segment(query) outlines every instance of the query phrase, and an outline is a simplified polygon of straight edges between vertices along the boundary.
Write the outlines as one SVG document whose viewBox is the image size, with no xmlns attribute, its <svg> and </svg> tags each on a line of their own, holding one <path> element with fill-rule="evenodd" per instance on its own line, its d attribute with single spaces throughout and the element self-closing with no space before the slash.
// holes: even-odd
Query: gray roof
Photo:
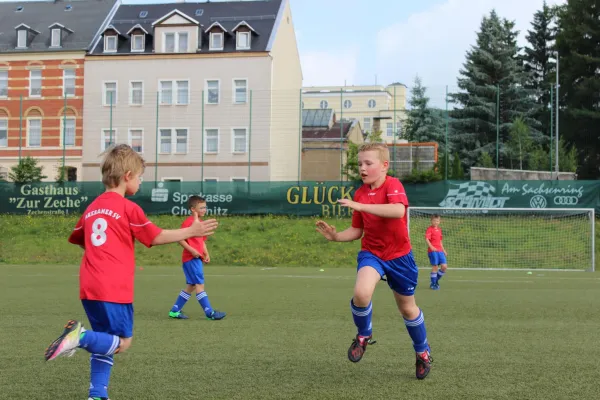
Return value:
<svg viewBox="0 0 600 400">
<path fill-rule="evenodd" d="M 145 37 L 146 48 L 145 53 L 152 53 L 153 45 L 153 23 L 176 9 L 191 18 L 199 22 L 202 39 L 202 45 L 200 51 L 208 51 L 209 43 L 208 34 L 204 31 L 217 21 L 230 33 L 225 35 L 224 50 L 219 52 L 236 52 L 235 35 L 231 35 L 232 31 L 240 22 L 245 21 L 254 30 L 251 41 L 251 51 L 269 51 L 270 38 L 280 12 L 283 0 L 261 0 L 257 1 L 197 2 L 154 4 L 133 4 L 121 5 L 112 19 L 109 23 L 120 33 L 117 53 L 107 54 L 107 56 L 114 54 L 131 54 L 131 40 L 128 34 L 132 27 L 139 24 L 150 34 Z M 93 49 L 92 54 L 103 54 L 103 41 L 100 41 Z M 137 52 L 133 54 L 141 54 Z"/>
<path fill-rule="evenodd" d="M 115 4 L 117 0 L 74 0 L 68 1 L 57 0 L 53 1 L 0 2 L 0 53 L 17 52 L 48 52 L 80 50 L 85 51 L 89 49 L 93 43 L 95 37 Z M 31 35 L 32 41 L 27 49 L 16 49 L 17 41 L 17 33 L 15 28 L 23 23 L 40 34 Z M 73 33 L 65 32 L 61 48 L 50 48 L 51 32 L 49 27 L 58 22 Z"/>
<path fill-rule="evenodd" d="M 329 127 L 333 120 L 333 109 L 302 109 L 302 127 Z"/>
</svg>

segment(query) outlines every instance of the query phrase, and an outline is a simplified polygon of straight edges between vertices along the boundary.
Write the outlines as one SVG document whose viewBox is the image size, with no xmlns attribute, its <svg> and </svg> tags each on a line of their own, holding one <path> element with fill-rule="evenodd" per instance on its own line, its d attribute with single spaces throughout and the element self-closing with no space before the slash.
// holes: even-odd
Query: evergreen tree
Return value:
<svg viewBox="0 0 600 400">
<path fill-rule="evenodd" d="M 512 164 L 512 159 L 518 160 L 519 164 L 519 169 L 523 170 L 524 161 L 528 152 L 532 146 L 529 127 L 526 124 L 523 119 L 519 117 L 513 123 L 510 134 L 510 140 L 508 144 L 511 156 L 511 168 L 514 168 Z"/>
<path fill-rule="evenodd" d="M 493 160 L 491 156 L 488 152 L 482 152 L 479 159 L 477 164 L 479 167 L 486 168 L 494 168 L 495 166 Z"/>
<path fill-rule="evenodd" d="M 459 154 L 456 152 L 453 157 L 451 176 L 451 179 L 458 180 L 463 180 L 464 178 L 464 172 L 461 161 L 460 160 Z"/>
<path fill-rule="evenodd" d="M 543 141 L 538 128 L 542 125 L 533 118 L 536 112 L 536 106 L 529 90 L 525 89 L 526 74 L 520 64 L 516 39 L 518 34 L 514 27 L 514 23 L 500 18 L 494 10 L 489 15 L 483 18 L 477 37 L 476 45 L 469 50 L 458 80 L 459 92 L 449 95 L 457 107 L 452 111 L 451 116 L 453 146 L 458 150 L 464 165 L 470 167 L 476 163 L 482 152 L 495 153 L 497 142 L 497 125 L 499 129 L 499 137 L 500 167 L 506 166 L 508 160 L 505 160 L 508 150 L 506 145 L 514 118 L 521 116 L 530 128 L 532 137 L 536 141 Z"/>
<path fill-rule="evenodd" d="M 577 156 L 577 163 L 580 167 L 578 174 L 580 179 L 597 179 L 600 174 L 600 136 L 598 127 L 600 122 L 600 67 L 600 8 L 596 0 L 570 0 L 560 10 L 558 16 L 558 24 L 559 28 L 556 45 L 560 56 L 560 98 L 561 104 L 560 121 L 560 138 L 576 148 L 573 154 Z M 562 165 L 562 161 L 559 156 L 559 164 Z"/>
<path fill-rule="evenodd" d="M 445 122 L 441 113 L 436 109 L 431 108 L 429 105 L 430 98 L 426 95 L 427 89 L 422 83 L 422 81 L 418 75 L 415 79 L 414 85 L 411 91 L 411 97 L 409 101 L 410 109 L 407 114 L 407 118 L 405 122 L 404 137 L 411 142 L 437 142 L 439 146 L 440 151 L 445 151 Z"/>
<path fill-rule="evenodd" d="M 48 177 L 42 174 L 43 167 L 37 166 L 37 160 L 29 156 L 21 159 L 17 165 L 12 167 L 9 175 L 9 179 L 16 183 L 35 183 L 39 182 Z"/>
</svg>

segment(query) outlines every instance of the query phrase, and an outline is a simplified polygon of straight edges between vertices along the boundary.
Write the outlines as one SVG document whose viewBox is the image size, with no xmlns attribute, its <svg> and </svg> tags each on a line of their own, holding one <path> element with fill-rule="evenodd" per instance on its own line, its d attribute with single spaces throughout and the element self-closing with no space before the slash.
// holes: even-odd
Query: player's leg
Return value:
<svg viewBox="0 0 600 400">
<path fill-rule="evenodd" d="M 194 289 L 193 280 L 193 265 L 192 260 L 187 262 L 183 263 L 182 267 L 186 280 L 187 285 L 185 290 L 181 290 L 181 291 L 177 298 L 175 303 L 171 309 L 169 313 L 169 317 L 175 319 L 189 319 L 182 311 L 184 306 L 191 297 L 191 295 Z"/>
<path fill-rule="evenodd" d="M 357 334 L 348 351 L 348 358 L 353 362 L 357 362 L 361 360 L 368 344 L 371 344 L 372 332 L 372 304 L 371 300 L 376 286 L 383 274 L 380 263 L 382 261 L 370 253 L 364 251 L 359 253 L 358 260 L 358 269 L 353 296 L 351 300 L 350 305 L 354 322 L 357 328 Z"/>
<path fill-rule="evenodd" d="M 438 276 L 438 267 L 439 263 L 438 261 L 437 252 L 429 252 L 428 255 L 432 269 L 430 276 L 430 289 L 435 290 L 436 290 L 437 286 Z"/>
<path fill-rule="evenodd" d="M 226 313 L 213 309 L 210 303 L 208 295 L 205 290 L 204 283 L 200 283 L 195 285 L 197 295 L 196 296 L 198 301 L 206 315 L 207 319 L 212 320 L 220 320 L 226 317 Z M 204 282 L 204 278 L 203 271 L 198 272 L 198 280 Z"/>
<path fill-rule="evenodd" d="M 440 268 L 437 273 L 437 281 L 439 284 L 439 282 L 445 274 L 447 269 L 447 261 L 444 253 L 442 251 L 439 256 L 440 260 Z"/>
</svg>

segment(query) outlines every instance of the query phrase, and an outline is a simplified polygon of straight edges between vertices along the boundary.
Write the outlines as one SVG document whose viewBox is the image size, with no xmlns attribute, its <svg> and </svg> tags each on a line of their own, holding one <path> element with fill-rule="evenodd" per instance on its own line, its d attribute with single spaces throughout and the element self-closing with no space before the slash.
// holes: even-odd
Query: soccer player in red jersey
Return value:
<svg viewBox="0 0 600 400">
<path fill-rule="evenodd" d="M 218 224 L 215 220 L 201 221 L 196 217 L 189 228 L 174 230 L 162 230 L 148 220 L 143 211 L 137 204 L 125 198 L 126 195 L 133 195 L 138 191 L 145 166 L 143 158 L 128 145 L 117 145 L 107 150 L 101 166 L 102 178 L 106 191 L 95 199 L 87 208 L 68 239 L 70 243 L 82 246 L 84 252 L 80 268 L 80 298 L 92 330 L 85 330 L 80 322 L 75 320 L 68 321 L 63 333 L 45 350 L 45 360 L 52 360 L 61 355 L 72 356 L 79 347 L 91 353 L 91 368 L 89 400 L 108 400 L 107 390 L 113 363 L 113 355 L 129 348 L 132 342 L 133 330 L 133 308 L 135 263 L 134 246 L 135 238 L 147 247 L 177 242 L 193 237 L 212 236 Z"/>
<path fill-rule="evenodd" d="M 372 305 L 371 300 L 377 283 L 385 277 L 393 293 L 399 310 L 402 315 L 416 354 L 416 377 L 423 380 L 428 374 L 431 367 L 430 349 L 427 338 L 423 314 L 415 301 L 414 294 L 418 278 L 418 269 L 413 257 L 412 250 L 407 228 L 406 209 L 409 205 L 404 188 L 398 179 L 387 176 L 389 165 L 389 151 L 386 145 L 381 143 L 367 143 L 360 147 L 358 155 L 359 171 L 364 184 L 355 192 L 354 200 L 344 199 L 339 200 L 340 204 L 353 210 L 351 227 L 341 232 L 323 221 L 317 221 L 317 231 L 330 241 L 347 242 L 362 239 L 362 246 L 357 258 L 357 277 L 350 306 L 358 332 L 348 351 L 348 358 L 353 362 L 360 361 L 368 345 L 375 343 L 372 339 Z"/>
<path fill-rule="evenodd" d="M 440 215 L 434 214 L 431 218 L 431 226 L 426 231 L 425 237 L 428 247 L 428 255 L 432 269 L 430 276 L 431 281 L 430 285 L 430 289 L 435 290 L 439 290 L 439 282 L 445 274 L 447 267 L 447 253 L 442 242 L 443 237 L 442 230 L 440 227 L 441 219 Z"/>
<path fill-rule="evenodd" d="M 210 263 L 210 256 L 206 244 L 206 237 L 195 237 L 178 243 L 183 247 L 182 258 L 182 265 L 187 285 L 186 289 L 181 291 L 169 313 L 169 317 L 175 319 L 189 319 L 182 311 L 183 307 L 190 298 L 192 293 L 196 292 L 196 299 L 200 304 L 208 320 L 220 320 L 226 317 L 226 312 L 214 310 L 211 305 L 207 294 L 205 291 L 205 283 L 203 267 L 203 263 Z M 194 195 L 188 199 L 188 207 L 192 213 L 196 213 L 201 219 L 206 214 L 207 208 L 206 200 L 202 197 Z M 183 221 L 181 228 L 185 228 L 191 225 L 196 217 L 193 215 Z"/>
</svg>

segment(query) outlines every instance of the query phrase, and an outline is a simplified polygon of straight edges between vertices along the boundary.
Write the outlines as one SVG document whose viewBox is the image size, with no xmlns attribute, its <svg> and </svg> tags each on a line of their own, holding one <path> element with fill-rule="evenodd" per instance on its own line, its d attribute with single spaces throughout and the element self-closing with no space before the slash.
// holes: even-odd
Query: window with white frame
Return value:
<svg viewBox="0 0 600 400">
<path fill-rule="evenodd" d="M 75 146 L 76 126 L 76 119 L 72 118 L 61 118 L 61 143 L 64 139 L 64 146 Z"/>
<path fill-rule="evenodd" d="M 8 145 L 8 119 L 0 119 L 0 147 L 7 147 Z"/>
<path fill-rule="evenodd" d="M 370 117 L 366 117 L 365 116 L 363 125 L 364 131 L 370 131 L 371 129 L 371 119 Z"/>
<path fill-rule="evenodd" d="M 143 129 L 129 129 L 128 139 L 128 143 L 135 152 L 142 153 L 143 151 Z"/>
<path fill-rule="evenodd" d="M 163 105 L 171 105 L 173 102 L 173 86 L 172 81 L 161 81 L 159 82 L 160 92 L 160 104 Z"/>
<path fill-rule="evenodd" d="M 26 48 L 27 46 L 27 41 L 28 31 L 25 29 L 21 29 L 17 31 L 17 48 Z"/>
<path fill-rule="evenodd" d="M 189 36 L 187 32 L 164 32 L 164 38 L 163 51 L 167 53 L 184 53 L 188 52 Z"/>
<path fill-rule="evenodd" d="M 38 118 L 31 118 L 27 120 L 27 137 L 28 141 L 27 146 L 30 147 L 41 147 L 41 132 L 42 132 L 41 128 L 42 120 Z"/>
<path fill-rule="evenodd" d="M 247 128 L 234 128 L 232 131 L 232 153 L 247 153 L 247 144 L 248 140 L 247 135 Z"/>
<path fill-rule="evenodd" d="M 76 69 L 67 68 L 63 70 L 63 95 L 69 97 L 75 96 L 76 76 Z"/>
<path fill-rule="evenodd" d="M 169 53 L 174 53 L 175 51 L 175 33 L 165 33 L 164 36 L 164 52 Z"/>
<path fill-rule="evenodd" d="M 368 102 L 368 107 L 371 108 L 375 108 L 376 106 L 376 100 L 372 99 L 371 98 Z"/>
<path fill-rule="evenodd" d="M 209 46 L 209 50 L 223 50 L 224 46 L 224 33 L 222 32 L 211 32 L 210 35 Z"/>
<path fill-rule="evenodd" d="M 172 140 L 171 129 L 160 129 L 160 153 L 165 154 L 171 154 L 172 152 Z"/>
<path fill-rule="evenodd" d="M 30 70 L 30 78 L 29 97 L 40 97 L 42 90 L 42 70 L 37 69 L 33 70 Z"/>
<path fill-rule="evenodd" d="M 350 100 L 345 100 L 343 103 L 343 107 L 346 109 L 350 109 L 352 106 L 352 101 Z"/>
<path fill-rule="evenodd" d="M 189 81 L 185 80 L 179 80 L 175 82 L 177 93 L 177 103 L 175 104 L 181 105 L 185 105 L 189 104 Z"/>
<path fill-rule="evenodd" d="M 181 129 L 175 129 L 175 136 L 176 134 L 175 141 L 175 153 L 178 154 L 186 154 L 188 151 L 188 129 L 184 129 L 180 128 Z"/>
<path fill-rule="evenodd" d="M 219 104 L 220 84 L 219 80 L 208 80 L 206 83 L 207 100 L 207 104 Z"/>
<path fill-rule="evenodd" d="M 394 135 L 393 128 L 394 130 L 394 124 L 392 123 L 386 123 L 386 135 L 389 137 L 393 137 Z"/>
<path fill-rule="evenodd" d="M 113 129 L 112 131 L 109 129 L 104 129 L 102 130 L 101 151 L 105 151 L 108 148 L 116 143 L 117 137 L 117 131 Z"/>
<path fill-rule="evenodd" d="M 320 108 L 323 109 L 327 109 L 328 107 L 328 102 L 326 100 L 322 100 L 320 103 Z"/>
<path fill-rule="evenodd" d="M 251 32 L 239 32 L 238 30 L 237 34 L 236 45 L 236 49 L 239 50 L 247 50 L 251 48 Z"/>
<path fill-rule="evenodd" d="M 247 101 L 247 80 L 243 79 L 238 79 L 234 80 L 234 102 L 237 104 L 246 103 Z"/>
<path fill-rule="evenodd" d="M 396 133 L 397 135 L 401 135 L 402 127 L 402 121 L 397 121 L 396 124 Z"/>
<path fill-rule="evenodd" d="M 143 105 L 143 82 L 141 81 L 131 81 L 130 84 L 130 105 Z"/>
<path fill-rule="evenodd" d="M 219 129 L 206 129 L 205 134 L 204 153 L 218 153 L 219 149 Z"/>
<path fill-rule="evenodd" d="M 51 47 L 60 47 L 61 45 L 61 29 L 57 28 L 53 28 L 51 31 Z"/>
<path fill-rule="evenodd" d="M 105 106 L 108 106 L 113 105 L 117 103 L 117 82 L 104 82 L 103 87 L 103 101 Z"/>
<path fill-rule="evenodd" d="M 160 153 L 165 154 L 186 154 L 188 151 L 188 128 L 159 128 L 160 134 Z"/>
<path fill-rule="evenodd" d="M 145 49 L 145 35 L 141 34 L 137 34 L 132 36 L 131 45 L 131 51 L 134 52 L 143 52 Z"/>
<path fill-rule="evenodd" d="M 104 38 L 104 52 L 107 53 L 113 53 L 117 51 L 117 49 L 118 39 L 116 35 L 105 35 Z"/>
<path fill-rule="evenodd" d="M 177 48 L 179 53 L 184 53 L 188 52 L 188 33 L 186 32 L 181 32 L 177 34 L 178 40 L 178 44 Z"/>
<path fill-rule="evenodd" d="M 8 71 L 6 70 L 0 70 L 0 97 L 7 97 L 8 95 Z"/>
</svg>

